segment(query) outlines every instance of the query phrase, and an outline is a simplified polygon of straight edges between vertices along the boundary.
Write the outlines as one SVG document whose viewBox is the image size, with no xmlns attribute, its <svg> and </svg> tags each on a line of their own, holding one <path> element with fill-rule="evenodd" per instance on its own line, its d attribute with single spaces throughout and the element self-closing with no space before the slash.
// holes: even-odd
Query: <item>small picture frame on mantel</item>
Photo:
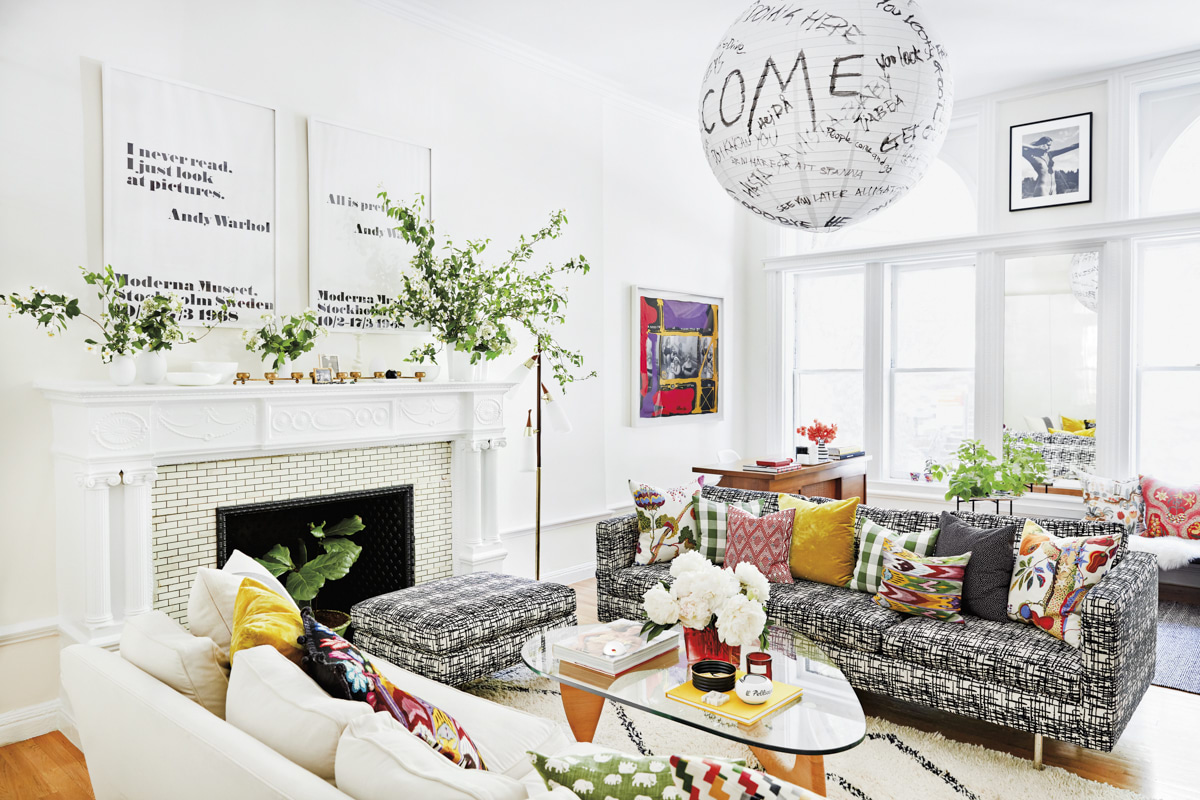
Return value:
<svg viewBox="0 0 1200 800">
<path fill-rule="evenodd" d="M 332 384 L 334 381 L 334 372 L 329 367 L 316 367 L 312 373 L 312 384 Z"/>
<path fill-rule="evenodd" d="M 1092 202 L 1092 112 L 1010 126 L 1010 159 L 1009 212 Z"/>
</svg>

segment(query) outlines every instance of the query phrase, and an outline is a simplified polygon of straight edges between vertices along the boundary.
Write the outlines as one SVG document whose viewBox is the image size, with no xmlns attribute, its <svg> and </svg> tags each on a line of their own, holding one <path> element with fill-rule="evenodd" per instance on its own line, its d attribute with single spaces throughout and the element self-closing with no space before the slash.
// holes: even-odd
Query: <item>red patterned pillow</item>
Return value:
<svg viewBox="0 0 1200 800">
<path fill-rule="evenodd" d="M 391 712 L 405 728 L 457 765 L 469 769 L 487 769 L 474 742 L 451 715 L 439 708 L 398 688 L 391 687 L 391 697 L 392 703 L 388 704 Z"/>
<path fill-rule="evenodd" d="M 676 785 L 689 800 L 761 800 L 766 797 L 775 800 L 803 800 L 816 796 L 808 791 L 764 773 L 734 763 L 708 758 L 694 758 L 671 756 L 670 761 Z M 664 792 L 663 797 L 669 796 Z"/>
<path fill-rule="evenodd" d="M 758 517 L 731 505 L 728 510 L 727 527 L 727 541 L 724 568 L 732 570 L 741 562 L 751 562 L 771 583 L 793 583 L 789 562 L 795 512 L 793 508 Z"/>
<path fill-rule="evenodd" d="M 1141 476 L 1141 486 L 1145 510 L 1145 536 L 1175 536 L 1187 539 L 1200 539 L 1200 485 L 1172 485 L 1153 477 Z"/>
</svg>

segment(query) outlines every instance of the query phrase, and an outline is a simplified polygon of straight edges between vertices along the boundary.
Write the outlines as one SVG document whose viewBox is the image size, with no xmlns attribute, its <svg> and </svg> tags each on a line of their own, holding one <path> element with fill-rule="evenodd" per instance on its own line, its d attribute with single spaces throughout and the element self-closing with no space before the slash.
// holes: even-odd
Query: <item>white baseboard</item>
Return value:
<svg viewBox="0 0 1200 800">
<path fill-rule="evenodd" d="M 55 699 L 44 703 L 23 707 L 0 715 L 0 746 L 6 745 L 43 735 L 59 729 L 61 701 Z"/>
<path fill-rule="evenodd" d="M 25 621 L 13 624 L 0 626 L 0 647 L 7 645 L 31 641 L 52 636 L 58 634 L 58 618 L 45 618 Z"/>
<path fill-rule="evenodd" d="M 594 577 L 596 573 L 596 562 L 587 562 L 551 572 L 546 573 L 541 576 L 543 581 L 568 584 Z"/>
</svg>

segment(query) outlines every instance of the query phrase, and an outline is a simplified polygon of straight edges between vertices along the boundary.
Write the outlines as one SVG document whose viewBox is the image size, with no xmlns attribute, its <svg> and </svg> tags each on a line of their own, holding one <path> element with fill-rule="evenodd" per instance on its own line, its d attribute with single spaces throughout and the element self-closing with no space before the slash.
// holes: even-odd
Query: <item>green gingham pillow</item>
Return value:
<svg viewBox="0 0 1200 800">
<path fill-rule="evenodd" d="M 858 522 L 858 555 L 853 574 L 847 586 L 857 591 L 874 594 L 878 592 L 883 573 L 884 539 L 890 539 L 897 548 L 907 550 L 921 557 L 933 556 L 939 529 L 916 533 L 901 534 L 879 525 L 864 517 L 859 517 Z"/>
<path fill-rule="evenodd" d="M 733 503 L 716 502 L 703 498 L 698 491 L 694 496 L 692 510 L 696 533 L 695 549 L 713 563 L 719 565 L 724 563 L 727 543 L 727 528 L 728 508 L 732 506 L 761 517 L 763 501 L 757 500 Z"/>
</svg>

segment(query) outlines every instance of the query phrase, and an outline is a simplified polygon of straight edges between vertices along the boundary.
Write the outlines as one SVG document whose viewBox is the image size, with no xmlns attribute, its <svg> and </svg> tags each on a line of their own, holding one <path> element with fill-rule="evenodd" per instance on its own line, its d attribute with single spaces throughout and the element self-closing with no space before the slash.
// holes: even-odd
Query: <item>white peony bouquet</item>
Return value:
<svg viewBox="0 0 1200 800">
<path fill-rule="evenodd" d="M 676 624 L 700 631 L 715 623 L 720 641 L 735 647 L 748 646 L 758 643 L 765 651 L 767 620 L 765 606 L 769 590 L 769 582 L 753 564 L 742 563 L 732 570 L 714 565 L 698 552 L 688 551 L 672 560 L 670 571 L 675 580 L 670 586 L 664 581 L 649 589 L 643 596 L 643 606 L 648 619 L 642 630 L 652 639 Z"/>
</svg>

